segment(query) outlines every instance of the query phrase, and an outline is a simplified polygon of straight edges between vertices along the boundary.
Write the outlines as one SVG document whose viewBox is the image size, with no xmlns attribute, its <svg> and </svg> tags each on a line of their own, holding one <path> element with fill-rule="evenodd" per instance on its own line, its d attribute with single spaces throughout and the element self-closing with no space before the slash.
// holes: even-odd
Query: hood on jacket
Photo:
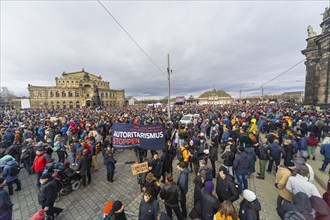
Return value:
<svg viewBox="0 0 330 220">
<path fill-rule="evenodd" d="M 255 200 L 250 203 L 259 211 L 261 211 L 261 205 L 258 199 L 256 198 Z"/>
<path fill-rule="evenodd" d="M 7 164 L 5 165 L 11 166 L 17 163 L 16 162 L 16 161 L 12 159 L 11 159 L 5 163 Z"/>
<path fill-rule="evenodd" d="M 298 192 L 293 198 L 293 202 L 297 208 L 299 212 L 307 211 L 310 212 L 312 211 L 312 206 L 310 201 L 308 197 L 305 193 L 301 192 Z"/>
</svg>

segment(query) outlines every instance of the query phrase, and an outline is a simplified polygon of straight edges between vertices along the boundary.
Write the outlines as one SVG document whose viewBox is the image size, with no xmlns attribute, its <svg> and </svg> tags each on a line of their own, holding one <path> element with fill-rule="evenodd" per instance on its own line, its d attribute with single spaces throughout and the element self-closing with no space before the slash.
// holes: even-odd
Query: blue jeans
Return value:
<svg viewBox="0 0 330 220">
<path fill-rule="evenodd" d="M 36 176 L 37 181 L 36 186 L 40 187 L 41 186 L 40 179 L 43 173 L 44 172 L 38 172 L 37 171 Z"/>
<path fill-rule="evenodd" d="M 321 168 L 324 172 L 325 171 L 327 166 L 330 162 L 330 159 L 327 159 L 325 158 Z M 330 174 L 330 169 L 329 172 Z"/>
<path fill-rule="evenodd" d="M 248 189 L 248 174 L 246 173 L 242 173 L 238 171 L 236 171 L 236 176 L 238 183 L 239 186 L 238 191 L 240 195 L 243 191 L 243 190 Z M 242 186 L 244 183 L 244 188 L 242 188 Z"/>
<path fill-rule="evenodd" d="M 71 153 L 72 159 L 72 163 L 76 163 L 76 153 L 72 152 Z"/>
</svg>

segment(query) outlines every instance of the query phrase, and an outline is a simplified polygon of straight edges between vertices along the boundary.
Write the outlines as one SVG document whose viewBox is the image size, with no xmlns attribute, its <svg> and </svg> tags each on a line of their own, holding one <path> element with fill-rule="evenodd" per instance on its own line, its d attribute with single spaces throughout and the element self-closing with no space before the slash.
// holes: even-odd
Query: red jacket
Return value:
<svg viewBox="0 0 330 220">
<path fill-rule="evenodd" d="M 47 163 L 47 161 L 42 155 L 42 154 L 40 155 L 36 155 L 36 158 L 35 159 L 32 167 L 34 168 L 35 172 L 42 172 Z"/>
<path fill-rule="evenodd" d="M 317 147 L 318 143 L 319 143 L 319 139 L 317 137 L 313 137 L 309 136 L 307 138 L 307 145 L 311 147 Z"/>
</svg>

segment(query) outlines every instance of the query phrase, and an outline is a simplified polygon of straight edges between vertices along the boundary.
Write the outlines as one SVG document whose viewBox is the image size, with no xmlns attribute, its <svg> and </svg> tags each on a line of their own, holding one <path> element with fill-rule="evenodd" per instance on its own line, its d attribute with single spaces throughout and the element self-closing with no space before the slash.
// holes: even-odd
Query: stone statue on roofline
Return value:
<svg viewBox="0 0 330 220">
<path fill-rule="evenodd" d="M 317 33 L 314 31 L 312 26 L 310 24 L 307 28 L 308 38 L 309 38 L 317 36 Z"/>
<path fill-rule="evenodd" d="M 330 9 L 327 7 L 326 7 L 324 12 L 323 15 L 323 21 L 324 21 L 328 18 L 330 17 Z"/>
</svg>

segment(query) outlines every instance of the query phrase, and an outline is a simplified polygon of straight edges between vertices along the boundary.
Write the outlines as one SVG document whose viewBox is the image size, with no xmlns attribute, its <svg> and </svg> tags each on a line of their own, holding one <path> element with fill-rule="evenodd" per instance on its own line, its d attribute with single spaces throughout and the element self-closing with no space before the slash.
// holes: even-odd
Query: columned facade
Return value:
<svg viewBox="0 0 330 220">
<path fill-rule="evenodd" d="M 102 76 L 96 76 L 83 70 L 81 72 L 63 73 L 61 77 L 55 77 L 56 85 L 54 86 L 33 86 L 29 84 L 28 88 L 30 96 L 30 104 L 31 108 L 51 108 L 56 109 L 77 108 L 93 106 L 120 107 L 125 105 L 125 90 L 114 90 L 110 89 L 110 83 L 102 80 Z"/>
</svg>

